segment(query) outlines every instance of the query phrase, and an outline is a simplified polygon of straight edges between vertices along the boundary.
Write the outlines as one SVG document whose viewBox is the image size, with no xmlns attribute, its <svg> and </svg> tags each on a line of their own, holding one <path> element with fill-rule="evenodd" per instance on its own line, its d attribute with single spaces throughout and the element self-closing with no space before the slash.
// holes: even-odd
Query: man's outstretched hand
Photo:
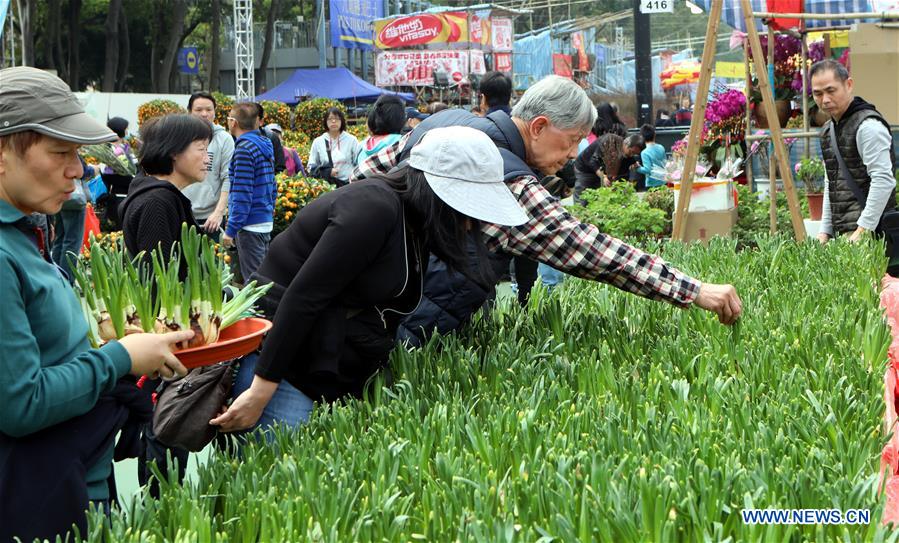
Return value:
<svg viewBox="0 0 899 543">
<path fill-rule="evenodd" d="M 721 323 L 726 325 L 730 325 L 737 321 L 742 312 L 742 303 L 734 287 L 728 284 L 723 285 L 707 283 L 703 283 L 698 296 L 694 303 L 701 308 L 716 313 Z"/>
</svg>

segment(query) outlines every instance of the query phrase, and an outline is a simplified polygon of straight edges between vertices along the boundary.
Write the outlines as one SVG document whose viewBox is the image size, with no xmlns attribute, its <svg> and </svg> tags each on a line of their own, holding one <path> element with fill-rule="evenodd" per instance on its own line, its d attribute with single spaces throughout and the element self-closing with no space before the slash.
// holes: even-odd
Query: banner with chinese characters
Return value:
<svg viewBox="0 0 899 543">
<path fill-rule="evenodd" d="M 375 66 L 376 85 L 381 87 L 394 86 L 428 86 L 434 84 L 434 71 L 441 71 L 446 73 L 451 83 L 459 83 L 471 73 L 482 74 L 486 73 L 486 69 L 483 51 L 477 50 L 441 50 L 439 51 L 420 51 L 382 52 L 377 55 Z"/>
<path fill-rule="evenodd" d="M 494 66 L 494 70 L 501 72 L 507 73 L 511 73 L 513 71 L 512 58 L 512 53 L 494 53 L 493 56 Z"/>
<path fill-rule="evenodd" d="M 474 45 L 478 44 L 482 46 L 489 47 L 491 43 L 491 22 L 489 10 L 482 10 L 469 13 L 469 42 Z"/>
<path fill-rule="evenodd" d="M 433 44 L 452 43 L 464 42 L 469 39 L 468 16 L 466 12 L 444 12 L 442 13 L 413 15 L 405 17 L 378 20 L 374 22 L 375 47 L 382 50 Z"/>
<path fill-rule="evenodd" d="M 491 20 L 491 41 L 493 51 L 511 52 L 513 48 L 513 20 L 509 18 L 492 17 Z"/>
<path fill-rule="evenodd" d="M 330 17 L 331 43 L 332 47 L 352 48 L 367 50 L 373 49 L 373 39 L 372 22 L 376 19 L 383 17 L 384 5 L 381 0 L 330 0 Z"/>
</svg>

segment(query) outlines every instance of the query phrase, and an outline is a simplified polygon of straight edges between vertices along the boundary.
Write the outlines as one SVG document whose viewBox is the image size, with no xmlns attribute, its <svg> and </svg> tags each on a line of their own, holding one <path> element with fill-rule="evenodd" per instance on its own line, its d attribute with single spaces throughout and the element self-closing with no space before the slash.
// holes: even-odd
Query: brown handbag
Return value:
<svg viewBox="0 0 899 543">
<path fill-rule="evenodd" d="M 227 402 L 230 396 L 234 380 L 236 364 L 230 361 L 214 365 L 197 368 L 191 371 L 184 377 L 167 385 L 158 397 L 153 416 L 153 431 L 157 440 L 170 447 L 178 447 L 194 452 L 198 452 L 214 439 L 218 431 L 216 427 L 210 425 L 209 421 L 216 416 Z"/>
</svg>

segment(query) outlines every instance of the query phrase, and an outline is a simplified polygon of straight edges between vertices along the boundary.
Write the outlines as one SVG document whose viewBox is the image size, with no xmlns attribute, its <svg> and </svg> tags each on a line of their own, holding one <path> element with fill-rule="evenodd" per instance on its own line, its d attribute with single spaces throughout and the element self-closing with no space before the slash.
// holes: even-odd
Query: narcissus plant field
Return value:
<svg viewBox="0 0 899 543">
<path fill-rule="evenodd" d="M 318 408 L 306 427 L 247 444 L 239 455 L 216 451 L 190 482 L 163 484 L 161 499 L 140 495 L 107 518 L 93 514 L 89 541 L 522 541 L 895 541 L 898 536 L 880 524 L 884 499 L 877 494 L 880 451 L 887 438 L 882 428 L 884 371 L 890 334 L 878 305 L 878 288 L 885 269 L 882 245 L 835 242 L 827 246 L 762 237 L 755 248 L 737 251 L 733 241 L 716 240 L 709 246 L 671 244 L 653 248 L 679 268 L 706 281 L 736 284 L 744 303 L 744 318 L 734 327 L 721 326 L 712 314 L 644 300 L 603 285 L 573 279 L 552 293 L 536 291 L 527 310 L 505 302 L 458 335 L 434 339 L 424 348 L 393 353 L 394 383 L 377 381 L 367 399 Z M 741 511 L 750 508 L 870 510 L 870 523 L 858 525 L 751 525 L 742 523 Z"/>
</svg>

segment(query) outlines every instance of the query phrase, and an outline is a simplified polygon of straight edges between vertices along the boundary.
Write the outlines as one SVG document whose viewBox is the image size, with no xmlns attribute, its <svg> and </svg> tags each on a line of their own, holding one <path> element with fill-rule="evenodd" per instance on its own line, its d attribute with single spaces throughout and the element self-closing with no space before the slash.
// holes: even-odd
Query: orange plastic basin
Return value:
<svg viewBox="0 0 899 543">
<path fill-rule="evenodd" d="M 261 318 L 249 317 L 240 320 L 221 331 L 218 341 L 214 343 L 178 351 L 174 353 L 187 369 L 210 365 L 240 357 L 254 351 L 260 345 L 264 335 L 272 326 L 272 322 Z"/>
</svg>

